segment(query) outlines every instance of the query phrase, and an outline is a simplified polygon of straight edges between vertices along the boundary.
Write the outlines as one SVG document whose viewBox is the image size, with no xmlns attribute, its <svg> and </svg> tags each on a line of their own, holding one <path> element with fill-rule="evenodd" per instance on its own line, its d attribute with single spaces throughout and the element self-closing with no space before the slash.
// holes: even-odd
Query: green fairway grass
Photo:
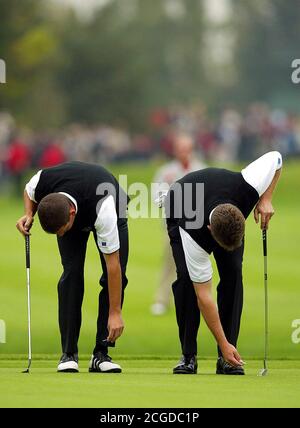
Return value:
<svg viewBox="0 0 300 428">
<path fill-rule="evenodd" d="M 160 219 L 130 219 L 130 257 L 128 271 L 129 283 L 124 307 L 125 331 L 112 355 L 117 360 L 120 355 L 137 357 L 145 355 L 178 358 L 180 354 L 174 308 L 165 316 L 156 318 L 149 311 L 159 278 L 162 252 L 163 232 Z M 300 318 L 300 230 L 299 225 L 300 199 L 299 194 L 300 170 L 298 162 L 286 162 L 281 180 L 274 201 L 276 215 L 272 221 L 269 236 L 270 335 L 270 356 L 274 359 L 300 359 L 300 345 L 292 342 L 292 321 Z M 1 243 L 0 274 L 0 318 L 6 322 L 6 344 L 0 344 L 0 355 L 27 353 L 27 325 L 26 280 L 23 239 L 15 229 L 16 220 L 23 214 L 22 201 L 6 197 L 0 197 Z M 55 237 L 44 234 L 36 220 L 32 233 L 32 333 L 34 354 L 60 354 L 60 341 L 57 320 L 57 282 L 61 273 L 61 267 Z M 264 335 L 264 296 L 263 265 L 261 233 L 252 216 L 248 219 L 244 265 L 245 302 L 239 349 L 244 359 L 259 358 L 263 355 Z M 91 236 L 88 250 L 85 274 L 86 279 L 82 329 L 79 346 L 80 354 L 90 355 L 95 339 L 100 268 L 99 257 Z M 128 174 L 129 182 L 143 181 L 149 184 L 156 168 L 155 164 L 113 166 L 115 175 Z M 199 358 L 216 358 L 215 343 L 203 322 L 199 337 Z M 150 375 L 150 368 L 146 365 L 146 379 L 150 378 L 151 382 L 168 373 L 167 365 L 156 367 L 154 379 Z M 142 368 L 128 362 L 128 376 L 136 371 L 142 376 Z M 47 376 L 51 370 L 41 366 L 32 378 Z M 194 383 L 210 385 L 210 377 L 199 377 Z M 4 377 L 17 376 L 13 370 L 1 372 Z M 48 380 L 56 388 L 57 376 Z M 215 270 L 214 282 L 215 288 L 219 279 Z M 139 376 L 134 375 L 132 381 L 134 386 Z M 274 376 L 279 385 L 281 377 Z M 90 380 L 84 377 L 84 382 L 95 382 Z M 248 382 L 258 382 L 253 377 Z M 179 397 L 175 405 L 181 405 Z M 229 382 L 226 380 L 217 380 L 216 382 Z M 281 368 L 284 375 L 284 363 Z M 292 370 L 285 375 L 293 374 Z M 205 372 L 208 368 L 205 362 Z"/>
<path fill-rule="evenodd" d="M 286 408 L 299 407 L 300 385 L 300 362 L 291 361 L 287 362 L 271 361 L 269 377 L 261 378 L 257 376 L 262 363 L 252 361 L 247 366 L 247 377 L 227 377 L 214 375 L 215 361 L 201 361 L 199 367 L 199 374 L 195 376 L 175 376 L 170 372 L 176 361 L 170 360 L 127 360 L 121 361 L 124 373 L 120 374 L 91 374 L 87 372 L 88 361 L 80 361 L 81 372 L 77 374 L 62 374 L 55 373 L 57 361 L 35 361 L 30 375 L 21 373 L 26 365 L 26 361 L 0 360 L 0 407 L 92 407 L 101 408 L 110 407 L 121 408 L 132 407 L 136 408 L 147 407 L 161 408 L 168 407 L 174 408 L 237 407 L 259 407 Z"/>
</svg>

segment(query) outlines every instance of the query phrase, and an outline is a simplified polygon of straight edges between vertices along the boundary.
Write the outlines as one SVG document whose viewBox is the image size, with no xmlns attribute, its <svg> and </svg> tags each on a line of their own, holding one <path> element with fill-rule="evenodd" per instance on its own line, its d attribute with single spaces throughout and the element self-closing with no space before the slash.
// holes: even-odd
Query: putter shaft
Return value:
<svg viewBox="0 0 300 428">
<path fill-rule="evenodd" d="M 264 362 L 264 369 L 261 370 L 259 375 L 262 376 L 266 376 L 268 372 L 268 362 L 269 340 L 269 317 L 268 294 L 268 262 L 267 255 L 268 257 L 267 248 L 267 230 L 263 230 L 262 236 L 263 238 L 263 243 L 264 265 L 264 280 L 265 302 L 265 339 Z"/>
<path fill-rule="evenodd" d="M 27 284 L 27 302 L 28 324 L 28 368 L 22 373 L 29 373 L 30 368 L 32 359 L 32 350 L 31 329 L 31 304 L 30 283 L 30 237 L 26 235 L 25 240 L 26 264 Z"/>
<path fill-rule="evenodd" d="M 31 365 L 32 355 L 32 349 L 31 330 L 31 304 L 30 285 L 30 268 L 27 268 L 27 296 L 28 316 L 28 355 L 28 372 Z"/>
</svg>

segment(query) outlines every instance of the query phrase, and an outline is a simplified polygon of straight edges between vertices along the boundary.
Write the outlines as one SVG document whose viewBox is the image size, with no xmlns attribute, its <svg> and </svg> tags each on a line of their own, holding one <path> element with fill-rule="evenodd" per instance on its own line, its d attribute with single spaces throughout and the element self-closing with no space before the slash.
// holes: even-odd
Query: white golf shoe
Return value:
<svg viewBox="0 0 300 428">
<path fill-rule="evenodd" d="M 94 355 L 92 355 L 89 367 L 89 372 L 100 373 L 121 373 L 122 371 L 121 366 L 113 362 L 112 361 L 111 357 L 107 356 L 109 355 L 99 352 Z"/>
</svg>

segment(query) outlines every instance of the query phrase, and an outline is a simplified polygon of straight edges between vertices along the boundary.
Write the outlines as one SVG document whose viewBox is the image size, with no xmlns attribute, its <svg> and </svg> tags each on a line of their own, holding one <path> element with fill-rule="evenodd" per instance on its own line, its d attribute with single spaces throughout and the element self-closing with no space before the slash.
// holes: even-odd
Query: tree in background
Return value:
<svg viewBox="0 0 300 428">
<path fill-rule="evenodd" d="M 67 94 L 70 119 L 92 123 L 101 121 L 108 123 L 122 123 L 133 129 L 145 128 L 147 113 L 151 108 L 173 104 L 188 103 L 207 95 L 201 67 L 201 24 L 202 20 L 201 3 L 197 0 L 190 0 L 188 9 L 182 0 L 169 1 L 155 0 L 155 3 L 144 0 L 114 0 L 97 12 L 91 21 L 74 23 L 72 33 L 69 26 L 64 38 L 63 47 L 67 60 L 61 78 L 61 87 Z"/>
<path fill-rule="evenodd" d="M 294 58 L 299 57 L 298 42 L 300 38 L 300 0 L 231 0 L 232 16 L 226 26 L 227 35 L 233 38 L 231 61 L 224 70 L 222 82 L 222 65 L 218 71 L 219 80 L 212 78 L 214 71 L 209 68 L 207 36 L 214 33 L 214 26 L 205 18 L 205 0 L 112 0 L 95 11 L 89 19 L 82 19 L 60 2 L 53 3 L 49 0 L 0 0 L 0 57 L 7 61 L 7 84 L 0 87 L 0 109 L 10 111 L 17 119 L 19 124 L 27 125 L 36 129 L 57 128 L 72 122 L 83 122 L 91 125 L 101 123 L 121 126 L 137 132 L 146 128 L 148 114 L 152 108 L 181 105 L 189 106 L 201 102 L 205 103 L 212 111 L 216 111 L 228 103 L 242 107 L 255 100 L 267 101 L 282 107 L 299 107 L 295 87 L 291 83 L 291 63 Z"/>
<path fill-rule="evenodd" d="M 234 13 L 233 20 L 233 29 L 236 35 L 235 65 L 238 78 L 228 94 L 234 100 L 243 105 L 252 101 L 259 100 L 266 101 L 281 107 L 291 108 L 295 107 L 299 110 L 298 96 L 295 87 L 291 83 L 291 65 L 294 58 L 299 58 L 300 22 L 300 0 L 287 1 L 281 0 L 232 0 Z"/>
<path fill-rule="evenodd" d="M 183 0 L 157 0 L 153 3 L 146 0 L 111 0 L 106 6 L 95 11 L 90 20 L 81 20 L 73 13 L 68 12 L 59 4 L 50 6 L 50 2 L 33 0 L 23 2 L 0 0 L 1 14 L 1 27 L 0 52 L 8 64 L 8 84 L 1 88 L 0 109 L 8 109 L 23 123 L 37 128 L 54 127 L 73 122 L 118 124 L 136 130 L 146 127 L 148 111 L 155 107 L 175 104 L 190 103 L 209 96 L 202 72 L 201 32 L 202 28 L 202 1 L 190 0 L 188 8 Z"/>
<path fill-rule="evenodd" d="M 56 35 L 56 27 L 47 14 L 46 2 L 37 0 L 27 0 L 21 2 L 17 0 L 0 0 L 0 55 L 7 63 L 7 84 L 1 86 L 0 109 L 11 111 L 23 124 L 40 128 L 60 125 L 64 112 L 62 106 L 63 102 L 55 82 L 55 75 L 57 71 L 58 49 L 58 39 Z"/>
<path fill-rule="evenodd" d="M 135 41 L 127 36 L 126 26 L 119 12 L 118 2 L 110 2 L 108 6 L 98 11 L 89 22 L 74 20 L 68 22 L 62 41 L 62 49 L 64 53 L 65 62 L 57 77 L 62 91 L 67 99 L 67 108 L 68 120 L 92 124 L 99 123 L 116 124 L 131 127 L 136 123 L 140 123 L 143 109 L 143 93 L 144 87 L 147 83 L 147 73 L 135 47 Z"/>
</svg>

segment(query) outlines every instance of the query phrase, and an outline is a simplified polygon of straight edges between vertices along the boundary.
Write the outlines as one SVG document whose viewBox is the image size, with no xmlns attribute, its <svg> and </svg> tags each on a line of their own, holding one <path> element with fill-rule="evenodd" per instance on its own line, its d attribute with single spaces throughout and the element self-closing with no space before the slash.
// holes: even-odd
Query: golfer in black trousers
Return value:
<svg viewBox="0 0 300 428">
<path fill-rule="evenodd" d="M 89 372 L 121 372 L 121 367 L 113 362 L 108 354 L 108 347 L 113 347 L 123 331 L 124 327 L 121 310 L 124 298 L 124 290 L 127 284 L 126 269 L 128 257 L 128 245 L 127 210 L 128 198 L 112 174 L 100 166 L 77 162 L 70 162 L 38 172 L 27 184 L 24 192 L 25 214 L 17 223 L 18 230 L 24 235 L 28 235 L 37 211 L 42 228 L 48 233 L 56 234 L 63 268 L 63 272 L 58 285 L 59 311 L 59 323 L 63 355 L 58 366 L 58 372 L 78 372 L 78 342 L 81 324 L 81 309 L 84 292 L 84 267 L 87 243 L 92 231 L 98 249 L 103 273 L 100 280 L 99 309 L 97 327 L 96 343 L 89 367 Z"/>
<path fill-rule="evenodd" d="M 273 213 L 272 196 L 281 172 L 282 158 L 279 152 L 270 152 L 251 164 L 240 173 L 220 169 L 210 168 L 189 174 L 172 186 L 165 200 L 168 232 L 177 270 L 177 279 L 173 285 L 177 320 L 183 357 L 173 370 L 174 374 L 197 374 L 197 338 L 201 313 L 217 342 L 219 357 L 217 363 L 217 374 L 230 375 L 244 375 L 243 362 L 236 348 L 238 340 L 243 304 L 243 291 L 242 270 L 244 247 L 245 220 L 253 210 L 256 222 L 261 222 L 261 228 L 266 230 Z M 209 257 L 212 252 L 215 258 L 220 278 L 218 289 L 218 310 L 212 296 L 212 265 Z"/>
</svg>

